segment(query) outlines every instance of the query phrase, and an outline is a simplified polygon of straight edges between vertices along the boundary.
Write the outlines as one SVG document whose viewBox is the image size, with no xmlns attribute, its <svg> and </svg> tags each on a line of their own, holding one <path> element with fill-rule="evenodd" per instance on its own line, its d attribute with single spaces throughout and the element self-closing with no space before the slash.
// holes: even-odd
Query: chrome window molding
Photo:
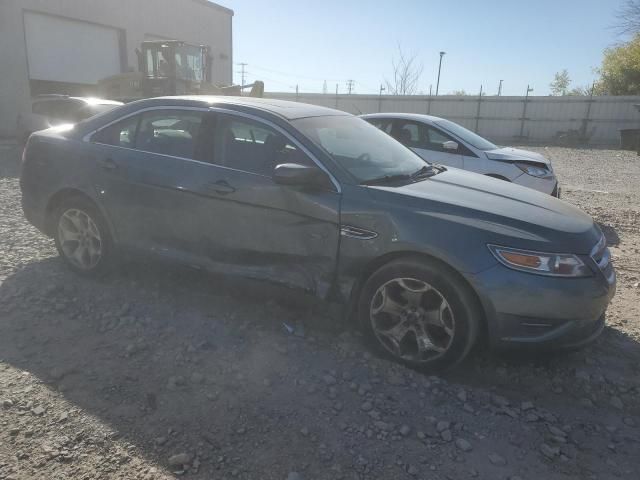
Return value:
<svg viewBox="0 0 640 480">
<path fill-rule="evenodd" d="M 331 172 L 303 145 L 288 132 L 277 124 L 253 114 L 220 107 L 195 107 L 172 105 L 165 106 L 156 106 L 143 108 L 134 112 L 122 116 L 84 135 L 82 139 L 84 142 L 97 144 L 132 151 L 146 152 L 147 151 L 119 146 L 100 143 L 92 141 L 92 137 L 99 132 L 107 128 L 128 118 L 151 111 L 164 110 L 198 111 L 205 113 L 212 112 L 249 119 L 264 124 L 283 135 L 293 144 L 308 156 L 317 167 L 327 174 L 335 188 L 337 193 L 341 193 L 342 191 L 340 184 Z M 156 155 L 172 158 L 223 168 L 234 171 L 246 173 L 266 178 L 270 177 L 255 173 L 236 169 L 223 165 L 210 163 L 188 158 L 169 155 L 152 152 L 147 152 Z"/>
</svg>

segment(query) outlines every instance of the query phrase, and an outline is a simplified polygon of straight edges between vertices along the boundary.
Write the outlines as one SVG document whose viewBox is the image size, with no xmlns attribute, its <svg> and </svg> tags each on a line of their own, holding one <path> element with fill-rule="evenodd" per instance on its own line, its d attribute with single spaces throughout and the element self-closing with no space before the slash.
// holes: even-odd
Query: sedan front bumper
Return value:
<svg viewBox="0 0 640 480">
<path fill-rule="evenodd" d="M 490 345 L 497 347 L 534 345 L 558 348 L 576 348 L 592 341 L 603 331 L 605 323 L 605 313 L 616 288 L 615 273 L 607 280 L 602 272 L 586 278 L 561 278 L 537 275 L 515 271 L 502 265 L 498 265 L 478 274 L 467 277 L 476 290 L 485 309 Z"/>
</svg>

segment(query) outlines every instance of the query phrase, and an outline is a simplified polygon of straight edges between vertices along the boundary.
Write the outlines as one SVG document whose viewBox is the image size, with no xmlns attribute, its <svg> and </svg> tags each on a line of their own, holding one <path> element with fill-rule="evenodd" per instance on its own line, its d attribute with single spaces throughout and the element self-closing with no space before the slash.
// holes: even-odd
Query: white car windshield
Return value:
<svg viewBox="0 0 640 480">
<path fill-rule="evenodd" d="M 428 165 L 426 161 L 385 133 L 360 118 L 349 116 L 322 116 L 305 118 L 292 121 L 294 126 L 315 143 L 329 153 L 336 163 L 354 177 L 357 182 L 362 183 L 386 177 L 409 176 L 414 174 Z"/>
<path fill-rule="evenodd" d="M 493 150 L 499 148 L 498 146 L 460 125 L 450 121 L 442 119 L 434 122 L 434 124 L 458 137 L 465 142 L 478 149 L 484 151 Z"/>
</svg>

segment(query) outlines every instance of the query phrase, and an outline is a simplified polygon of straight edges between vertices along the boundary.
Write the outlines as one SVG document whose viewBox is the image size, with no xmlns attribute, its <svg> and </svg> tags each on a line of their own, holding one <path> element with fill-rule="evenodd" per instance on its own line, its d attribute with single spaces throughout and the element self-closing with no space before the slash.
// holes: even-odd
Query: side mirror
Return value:
<svg viewBox="0 0 640 480">
<path fill-rule="evenodd" d="M 443 148 L 443 149 L 453 151 L 458 150 L 459 145 L 458 144 L 457 142 L 453 141 L 447 141 L 442 144 Z"/>
<path fill-rule="evenodd" d="M 326 175 L 319 169 L 320 168 L 293 163 L 284 163 L 276 166 L 274 170 L 273 179 L 276 183 L 283 185 L 300 186 L 326 186 Z"/>
</svg>

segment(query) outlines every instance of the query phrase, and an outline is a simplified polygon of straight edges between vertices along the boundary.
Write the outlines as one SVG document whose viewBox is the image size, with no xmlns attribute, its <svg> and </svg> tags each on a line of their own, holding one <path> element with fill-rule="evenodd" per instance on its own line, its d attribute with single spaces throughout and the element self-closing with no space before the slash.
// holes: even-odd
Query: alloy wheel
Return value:
<svg viewBox="0 0 640 480">
<path fill-rule="evenodd" d="M 396 357 L 412 362 L 423 363 L 443 355 L 450 348 L 455 332 L 455 321 L 451 307 L 443 295 L 436 289 L 424 281 L 411 278 L 395 278 L 379 287 L 373 297 L 370 306 L 370 316 L 373 332 L 383 347 Z"/>
<path fill-rule="evenodd" d="M 76 267 L 83 270 L 89 270 L 95 267 L 101 259 L 103 252 L 103 242 L 100 232 L 92 218 L 84 211 L 77 209 L 68 209 L 61 216 L 58 223 L 58 240 L 62 251 L 66 258 Z"/>
</svg>

